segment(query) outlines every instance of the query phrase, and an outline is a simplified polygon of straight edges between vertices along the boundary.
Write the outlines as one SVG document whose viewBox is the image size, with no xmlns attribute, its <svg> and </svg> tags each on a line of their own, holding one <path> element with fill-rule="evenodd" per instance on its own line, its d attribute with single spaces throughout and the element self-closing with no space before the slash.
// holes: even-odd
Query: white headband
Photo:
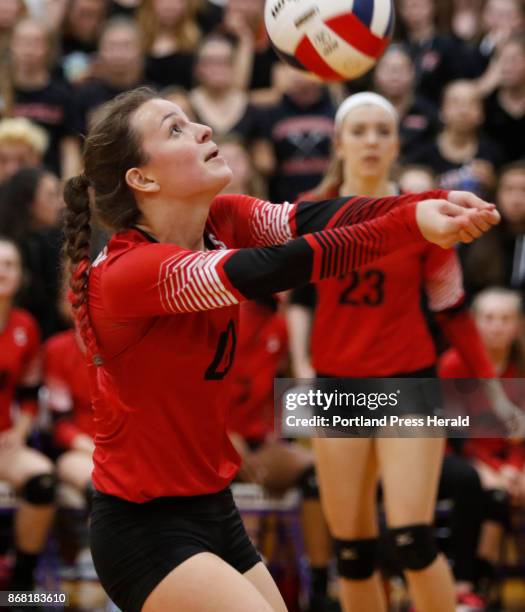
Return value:
<svg viewBox="0 0 525 612">
<path fill-rule="evenodd" d="M 335 124 L 338 129 L 342 125 L 348 113 L 355 108 L 364 105 L 373 105 L 381 107 L 385 110 L 398 122 L 399 118 L 398 114 L 394 106 L 385 98 L 373 92 L 360 92 L 349 97 L 344 100 L 339 107 L 335 116 Z"/>
</svg>

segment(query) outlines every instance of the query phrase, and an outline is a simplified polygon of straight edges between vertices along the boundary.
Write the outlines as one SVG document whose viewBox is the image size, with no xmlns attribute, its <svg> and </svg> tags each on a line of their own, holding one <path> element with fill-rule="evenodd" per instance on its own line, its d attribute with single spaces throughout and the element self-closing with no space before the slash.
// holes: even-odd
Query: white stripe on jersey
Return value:
<svg viewBox="0 0 525 612">
<path fill-rule="evenodd" d="M 261 246 L 272 246 L 286 243 L 293 238 L 289 221 L 290 211 L 295 207 L 287 202 L 280 204 L 274 204 L 261 200 L 257 200 L 253 206 L 251 223 L 252 233 L 256 245 Z"/>
<path fill-rule="evenodd" d="M 239 302 L 232 293 L 228 291 L 221 280 L 216 265 L 228 254 L 222 250 L 218 252 L 206 253 L 178 254 L 169 258 L 161 264 L 159 271 L 159 280 L 158 284 L 161 302 L 164 309 L 168 312 L 178 313 L 187 312 L 194 312 L 237 304 Z"/>
<path fill-rule="evenodd" d="M 451 252 L 451 256 L 446 258 L 441 267 L 433 269 L 431 277 L 426 279 L 426 291 L 430 310 L 434 312 L 439 312 L 456 305 L 464 297 L 463 280 L 462 271 L 457 256 Z"/>
</svg>

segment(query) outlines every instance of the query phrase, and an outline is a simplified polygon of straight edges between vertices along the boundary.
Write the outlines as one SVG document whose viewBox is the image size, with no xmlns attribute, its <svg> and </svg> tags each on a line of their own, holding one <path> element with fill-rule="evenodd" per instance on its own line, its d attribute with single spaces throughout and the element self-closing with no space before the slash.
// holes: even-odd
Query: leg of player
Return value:
<svg viewBox="0 0 525 612">
<path fill-rule="evenodd" d="M 380 577 L 377 571 L 377 548 L 378 528 L 376 504 L 377 478 L 378 468 L 374 450 L 374 440 L 366 438 L 313 439 L 319 485 L 323 509 L 334 540 L 340 581 L 340 597 L 344 612 L 386 612 L 386 604 Z"/>
<path fill-rule="evenodd" d="M 7 480 L 19 492 L 20 500 L 15 520 L 15 532 L 16 562 L 11 586 L 32 590 L 33 586 L 33 574 L 36 564 L 38 555 L 43 549 L 54 514 L 54 502 L 56 483 L 53 465 L 49 459 L 35 450 L 25 447 L 21 447 L 9 452 L 8 460 L 0 462 L 0 478 Z"/>
<path fill-rule="evenodd" d="M 57 461 L 57 473 L 58 479 L 62 482 L 66 482 L 84 493 L 90 482 L 93 463 L 91 456 L 84 452 L 71 450 L 61 455 Z"/>
<path fill-rule="evenodd" d="M 445 557 L 438 553 L 432 529 L 438 484 L 441 467 L 445 441 L 437 438 L 377 438 L 377 451 L 383 488 L 387 522 L 399 563 L 403 568 L 415 606 L 419 612 L 453 612 L 455 608 L 455 597 L 453 577 Z"/>
<path fill-rule="evenodd" d="M 254 453 L 262 470 L 266 474 L 263 484 L 270 490 L 281 493 L 295 486 L 299 487 L 302 495 L 302 525 L 307 556 L 309 560 L 312 577 L 312 595 L 310 603 L 310 610 L 322 609 L 327 595 L 328 566 L 332 557 L 332 541 L 321 506 L 314 463 L 314 457 L 312 451 L 299 444 L 276 441 L 266 444 Z"/>
<path fill-rule="evenodd" d="M 263 564 L 259 563 L 243 576 L 220 558 L 210 553 L 201 553 L 193 556 L 170 572 L 156 587 L 147 598 L 142 608 L 142 612 L 164 612 L 168 610 L 176 610 L 180 612 L 253 612 L 286 612 L 286 607 L 276 587 Z M 203 584 L 208 584 L 211 588 L 203 588 Z"/>
</svg>

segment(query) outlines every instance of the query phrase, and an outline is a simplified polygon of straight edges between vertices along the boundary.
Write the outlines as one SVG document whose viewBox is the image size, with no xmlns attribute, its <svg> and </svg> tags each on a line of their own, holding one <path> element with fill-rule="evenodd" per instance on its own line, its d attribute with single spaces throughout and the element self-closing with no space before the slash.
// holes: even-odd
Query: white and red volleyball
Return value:
<svg viewBox="0 0 525 612">
<path fill-rule="evenodd" d="M 265 22 L 269 37 L 278 55 L 287 63 L 297 68 L 313 73 L 325 81 L 351 80 L 359 77 L 373 67 L 390 42 L 394 23 L 394 13 L 393 0 L 266 0 L 265 9 Z"/>
</svg>

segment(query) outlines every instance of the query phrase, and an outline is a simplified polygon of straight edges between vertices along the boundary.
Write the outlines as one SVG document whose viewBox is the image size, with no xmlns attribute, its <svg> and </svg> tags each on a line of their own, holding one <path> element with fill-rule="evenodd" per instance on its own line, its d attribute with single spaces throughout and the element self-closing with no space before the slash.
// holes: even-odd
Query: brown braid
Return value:
<svg viewBox="0 0 525 612">
<path fill-rule="evenodd" d="M 131 127 L 130 123 L 133 113 L 144 103 L 159 96 L 152 89 L 140 88 L 122 94 L 103 106 L 96 114 L 96 119 L 85 140 L 83 153 L 85 172 L 67 181 L 64 190 L 64 200 L 66 204 L 64 250 L 69 262 L 70 284 L 70 297 L 77 325 L 90 357 L 95 365 L 102 365 L 102 360 L 94 332 L 91 326 L 88 308 L 88 286 L 90 259 L 91 218 L 93 214 L 108 229 L 115 231 L 129 228 L 139 220 L 139 211 L 133 194 L 125 180 L 126 171 L 130 168 L 142 165 L 146 160 L 141 148 L 138 136 Z"/>
</svg>

